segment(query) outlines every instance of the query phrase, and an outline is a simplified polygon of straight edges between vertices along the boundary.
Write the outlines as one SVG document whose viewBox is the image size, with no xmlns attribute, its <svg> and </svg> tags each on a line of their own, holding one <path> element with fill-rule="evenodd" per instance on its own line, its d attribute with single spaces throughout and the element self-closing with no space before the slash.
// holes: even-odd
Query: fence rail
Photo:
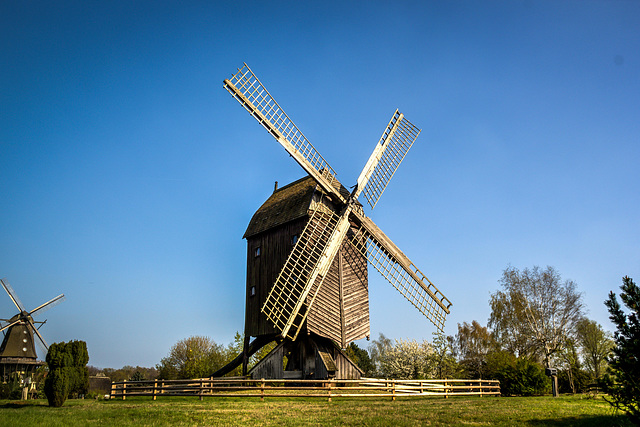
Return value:
<svg viewBox="0 0 640 427">
<path fill-rule="evenodd" d="M 430 396 L 450 397 L 461 396 L 500 396 L 499 380 L 444 379 L 440 380 L 399 380 L 364 378 L 360 380 L 288 380 L 282 379 L 268 380 L 262 379 L 258 380 L 236 377 L 211 379 L 131 381 L 116 382 L 112 383 L 110 397 L 124 400 L 131 396 L 147 396 L 152 398 L 174 396 L 197 396 L 202 400 L 206 397 L 259 397 L 262 401 L 266 397 L 317 397 L 331 399 L 335 397 L 391 397 L 393 401 L 397 397 Z"/>
</svg>

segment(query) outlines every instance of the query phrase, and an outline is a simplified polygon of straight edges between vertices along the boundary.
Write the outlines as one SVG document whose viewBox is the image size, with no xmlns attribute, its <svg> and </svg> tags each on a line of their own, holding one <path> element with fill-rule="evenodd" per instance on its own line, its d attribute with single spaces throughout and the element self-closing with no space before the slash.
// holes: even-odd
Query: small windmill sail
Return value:
<svg viewBox="0 0 640 427">
<path fill-rule="evenodd" d="M 3 319 L 8 323 L 0 328 L 5 334 L 3 341 L 0 347 L 0 357 L 19 357 L 36 358 L 34 334 L 38 339 L 41 346 L 46 354 L 48 346 L 35 324 L 33 317 L 44 312 L 63 301 L 66 297 L 62 294 L 37 307 L 30 311 L 27 311 L 15 292 L 8 282 L 6 278 L 0 280 L 0 282 L 19 312 L 9 319 Z"/>
</svg>

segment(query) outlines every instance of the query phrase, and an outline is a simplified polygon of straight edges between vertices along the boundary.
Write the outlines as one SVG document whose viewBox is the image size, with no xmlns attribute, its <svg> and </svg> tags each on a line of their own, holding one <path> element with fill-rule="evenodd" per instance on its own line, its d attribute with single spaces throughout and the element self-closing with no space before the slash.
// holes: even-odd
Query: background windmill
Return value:
<svg viewBox="0 0 640 427">
<path fill-rule="evenodd" d="M 387 185 L 420 132 L 397 109 L 350 193 L 338 180 L 335 172 L 280 107 L 248 66 L 244 65 L 233 77 L 224 81 L 224 86 L 303 168 L 309 176 L 276 190 L 254 215 L 244 236 L 248 241 L 247 286 L 244 351 L 242 357 L 245 374 L 247 358 L 268 342 L 279 340 L 279 345 L 252 369 L 252 375 L 267 378 L 297 377 L 302 378 L 359 378 L 360 372 L 341 351 L 349 342 L 369 335 L 368 281 L 367 268 L 368 262 L 441 331 L 451 303 L 378 227 L 364 213 L 358 198 L 362 193 L 371 208 L 375 207 Z"/>
<path fill-rule="evenodd" d="M 36 368 L 45 363 L 37 360 L 37 354 L 35 346 L 36 338 L 45 355 L 49 348 L 35 324 L 44 324 L 47 320 L 40 322 L 34 321 L 33 317 L 62 302 L 66 297 L 62 294 L 39 306 L 30 311 L 27 311 L 15 292 L 11 287 L 6 279 L 0 279 L 2 286 L 18 310 L 17 314 L 8 319 L 0 319 L 3 323 L 0 328 L 4 335 L 0 350 L 0 367 L 3 381 L 7 381 L 11 375 L 17 374 L 24 377 L 30 375 Z"/>
</svg>

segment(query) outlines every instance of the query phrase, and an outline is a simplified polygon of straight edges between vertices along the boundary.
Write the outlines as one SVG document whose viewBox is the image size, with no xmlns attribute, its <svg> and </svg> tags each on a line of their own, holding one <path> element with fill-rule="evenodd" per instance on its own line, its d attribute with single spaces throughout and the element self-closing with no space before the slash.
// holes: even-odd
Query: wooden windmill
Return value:
<svg viewBox="0 0 640 427">
<path fill-rule="evenodd" d="M 44 363 L 37 360 L 35 336 L 46 353 L 48 346 L 35 324 L 39 322 L 40 326 L 46 322 L 33 321 L 33 316 L 40 314 L 64 300 L 64 294 L 60 295 L 28 312 L 6 279 L 2 279 L 0 282 L 19 312 L 9 319 L 0 319 L 7 324 L 0 326 L 4 336 L 0 349 L 0 367 L 2 371 L 2 380 L 6 382 L 13 373 L 28 377 L 36 368 Z"/>
<path fill-rule="evenodd" d="M 230 79 L 224 80 L 224 86 L 232 95 L 285 149 L 305 171 L 308 176 L 275 191 L 253 216 L 245 234 L 248 244 L 246 313 L 243 357 L 245 374 L 247 358 L 263 345 L 276 339 L 281 343 L 253 368 L 252 376 L 268 378 L 358 378 L 361 371 L 340 351 L 350 342 L 369 335 L 368 275 L 366 264 L 370 264 L 441 331 L 451 303 L 435 286 L 364 213 L 358 198 L 362 193 L 372 210 L 420 131 L 396 110 L 351 192 L 336 179 L 336 173 L 289 118 L 246 64 Z"/>
</svg>

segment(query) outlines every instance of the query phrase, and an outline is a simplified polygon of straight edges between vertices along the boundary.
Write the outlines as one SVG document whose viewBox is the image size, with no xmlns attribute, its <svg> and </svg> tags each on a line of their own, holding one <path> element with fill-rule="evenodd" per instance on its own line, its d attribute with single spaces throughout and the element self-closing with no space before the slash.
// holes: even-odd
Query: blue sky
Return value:
<svg viewBox="0 0 640 427">
<path fill-rule="evenodd" d="M 640 280 L 640 233 L 638 227 L 640 168 L 640 3 L 635 1 L 259 2 L 0 1 L 0 277 L 6 277 L 29 308 L 65 292 L 67 301 L 43 315 L 48 321 L 41 331 L 47 341 L 86 340 L 93 366 L 156 365 L 178 339 L 204 334 L 223 344 L 243 329 L 246 243 L 241 238 L 252 214 L 270 194 L 277 179 L 282 186 L 305 173 L 223 88 L 221 83 L 246 61 L 289 115 L 333 167 L 344 185 L 352 186 L 396 107 L 423 131 L 374 211 L 366 212 L 454 304 L 445 331 L 453 335 L 459 322 L 477 320 L 485 325 L 490 312 L 488 302 L 505 267 L 553 266 L 567 279 L 576 280 L 591 317 L 611 329 L 603 302 L 610 290 L 618 290 L 623 275 Z M 373 270 L 370 283 L 372 337 L 430 339 L 435 328 Z M 0 295 L 0 317 L 15 314 L 10 299 Z"/>
</svg>

